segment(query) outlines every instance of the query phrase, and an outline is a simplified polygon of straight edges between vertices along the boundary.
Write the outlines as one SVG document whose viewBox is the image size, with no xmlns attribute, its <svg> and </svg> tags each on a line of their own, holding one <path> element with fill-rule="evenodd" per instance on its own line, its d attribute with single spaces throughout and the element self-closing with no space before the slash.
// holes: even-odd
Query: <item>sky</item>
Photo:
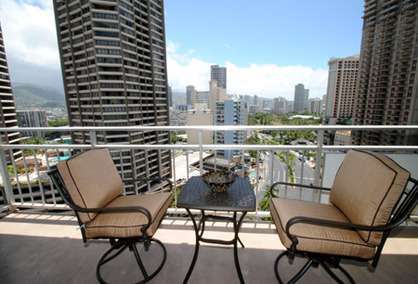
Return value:
<svg viewBox="0 0 418 284">
<path fill-rule="evenodd" d="M 321 97 L 326 91 L 329 58 L 348 56 L 359 53 L 361 40 L 363 0 L 264 0 L 260 1 L 246 0 L 213 0 L 207 1 L 185 0 L 165 0 L 165 13 L 168 80 L 174 91 L 185 91 L 185 85 L 195 85 L 198 90 L 207 90 L 210 77 L 210 64 L 226 65 L 228 73 L 228 93 L 256 95 L 272 98 L 282 96 L 292 100 L 295 85 L 302 82 L 310 91 L 311 97 Z M 62 82 L 56 35 L 52 0 L 0 0 L 0 21 L 2 26 L 12 83 L 32 83 L 62 90 Z"/>
</svg>

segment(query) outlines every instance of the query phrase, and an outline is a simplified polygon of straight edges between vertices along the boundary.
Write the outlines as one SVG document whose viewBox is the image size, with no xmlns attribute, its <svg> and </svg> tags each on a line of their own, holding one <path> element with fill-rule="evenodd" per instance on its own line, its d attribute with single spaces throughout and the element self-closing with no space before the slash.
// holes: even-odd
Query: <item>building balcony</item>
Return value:
<svg viewBox="0 0 418 284">
<path fill-rule="evenodd" d="M 3 256 L 7 256 L 0 266 L 0 276 L 3 283 L 96 283 L 94 270 L 99 257 L 108 247 L 107 243 L 100 241 L 91 242 L 87 248 L 83 246 L 76 218 L 68 213 L 32 213 L 21 212 L 10 214 L 0 220 L 0 246 Z M 241 268 L 247 283 L 277 283 L 273 270 L 273 262 L 283 248 L 275 231 L 274 225 L 268 222 L 253 222 L 247 221 L 243 225 L 239 236 L 246 247 L 239 250 Z M 416 283 L 418 262 L 418 237 L 405 234 L 389 238 L 386 245 L 377 270 L 371 274 L 366 268 L 349 263 L 343 265 L 359 283 Z M 183 218 L 166 217 L 155 237 L 161 240 L 167 248 L 167 261 L 161 272 L 151 283 L 182 283 L 184 277 L 190 264 L 195 244 L 193 227 L 190 220 Z M 239 283 L 234 270 L 231 248 L 203 246 L 189 283 Z M 125 252 L 123 256 L 103 268 L 103 274 L 110 283 L 132 283 L 138 276 L 138 270 L 129 253 Z M 209 236 L 228 239 L 232 233 L 231 225 L 215 221 L 207 230 Z M 332 283 L 332 279 L 320 269 L 314 269 L 305 275 L 300 283 Z M 154 252 L 156 258 L 161 256 Z"/>
<path fill-rule="evenodd" d="M 150 283 L 182 283 L 191 262 L 195 246 L 195 232 L 185 210 L 176 206 L 179 191 L 190 177 L 202 174 L 209 166 L 216 167 L 222 151 L 232 151 L 237 154 L 229 161 L 223 160 L 222 167 L 231 168 L 244 165 L 256 197 L 257 211 L 248 213 L 243 223 L 239 236 L 245 247 L 238 250 L 242 273 L 246 283 L 277 283 L 273 268 L 276 257 L 285 248 L 280 241 L 268 210 L 263 204 L 268 188 L 276 181 L 291 181 L 302 184 L 331 187 L 340 164 L 348 149 L 360 149 L 380 152 L 386 154 L 411 172 L 412 177 L 418 178 L 418 145 L 327 145 L 323 143 L 328 132 L 343 131 L 362 131 L 387 132 L 403 130 L 410 132 L 418 131 L 418 126 L 208 126 L 163 126 L 28 128 L 0 129 L 7 132 L 50 131 L 66 133 L 85 133 L 88 142 L 61 144 L 51 141 L 46 144 L 35 145 L 21 144 L 0 144 L 0 171 L 2 183 L 0 202 L 0 251 L 4 258 L 0 265 L 0 279 L 6 283 L 96 283 L 95 269 L 98 259 L 108 247 L 108 243 L 101 240 L 87 241 L 87 247 L 83 246 L 78 222 L 72 211 L 64 203 L 48 177 L 47 171 L 58 162 L 68 159 L 79 151 L 94 148 L 108 148 L 126 186 L 124 192 L 138 194 L 137 188 L 153 190 L 158 188 L 158 184 L 133 184 L 129 178 L 146 168 L 149 174 L 155 176 L 169 176 L 174 188 L 174 201 L 155 236 L 164 243 L 167 249 L 167 260 L 161 271 Z M 416 208 L 407 221 L 395 232 L 388 237 L 377 270 L 369 273 L 366 265 L 360 265 L 353 261 L 344 261 L 343 266 L 358 283 L 416 283 L 418 262 L 418 212 Z M 103 133 L 146 133 L 152 131 L 159 135 L 185 131 L 196 131 L 198 136 L 207 130 L 217 134 L 229 131 L 244 131 L 251 135 L 256 135 L 264 142 L 260 144 L 166 144 L 147 141 L 143 144 L 116 143 L 104 145 L 101 138 Z M 232 249 L 217 245 L 201 245 L 199 257 L 189 283 L 239 283 L 234 264 Z M 109 283 L 132 282 L 138 280 L 138 267 L 127 249 L 121 256 L 103 267 L 103 276 Z M 272 130 L 284 134 L 290 131 L 313 131 L 315 139 L 309 144 L 284 145 L 267 143 Z M 205 234 L 210 238 L 230 239 L 233 234 L 232 222 L 214 221 L 207 223 Z M 284 190 L 285 197 L 307 201 L 329 202 L 327 194 L 317 195 L 313 191 L 290 187 Z M 309 270 L 299 283 L 332 283 L 332 278 L 321 268 Z M 153 259 L 161 258 L 161 252 L 151 247 L 146 265 L 155 266 Z M 285 261 L 278 267 L 285 278 L 296 270 Z M 5 157 L 18 150 L 23 154 L 7 164 Z M 295 265 L 303 265 L 303 260 L 295 259 Z M 144 166 L 147 159 L 150 165 Z"/>
</svg>

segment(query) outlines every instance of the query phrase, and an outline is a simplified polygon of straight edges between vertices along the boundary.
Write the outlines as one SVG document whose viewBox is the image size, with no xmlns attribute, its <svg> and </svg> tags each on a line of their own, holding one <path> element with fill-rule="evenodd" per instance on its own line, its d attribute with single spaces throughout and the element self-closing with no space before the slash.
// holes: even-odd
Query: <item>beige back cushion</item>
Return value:
<svg viewBox="0 0 418 284">
<path fill-rule="evenodd" d="M 354 224 L 369 225 L 377 226 L 386 224 L 409 179 L 409 172 L 402 168 L 392 160 L 384 155 L 368 152 L 351 150 L 346 155 L 338 171 L 332 187 L 330 199 L 331 203 L 341 210 L 346 217 Z M 360 231 L 360 236 L 367 242 L 374 245 L 378 245 L 381 240 L 382 233 Z"/>
<path fill-rule="evenodd" d="M 71 197 L 77 206 L 87 208 L 97 208 L 106 206 L 110 202 L 122 193 L 123 188 L 123 184 L 111 157 L 110 152 L 106 149 L 93 149 L 85 152 L 67 161 L 60 162 L 57 166 L 58 170 Z M 96 215 L 95 213 L 80 213 L 80 218 L 83 223 L 93 220 Z"/>
</svg>

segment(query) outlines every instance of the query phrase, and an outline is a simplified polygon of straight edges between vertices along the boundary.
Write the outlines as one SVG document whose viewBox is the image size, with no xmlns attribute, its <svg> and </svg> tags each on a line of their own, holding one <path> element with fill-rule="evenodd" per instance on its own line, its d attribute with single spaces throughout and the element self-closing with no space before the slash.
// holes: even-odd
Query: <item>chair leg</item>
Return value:
<svg viewBox="0 0 418 284">
<path fill-rule="evenodd" d="M 96 269 L 96 277 L 99 282 L 99 283 L 106 284 L 108 283 L 102 278 L 102 277 L 100 273 L 101 266 L 120 255 L 128 246 L 125 244 L 123 245 L 112 245 L 111 248 L 106 251 L 99 260 Z M 109 257 L 108 257 L 111 253 L 112 251 L 119 249 L 117 252 Z"/>
<path fill-rule="evenodd" d="M 299 279 L 303 277 L 303 276 L 309 269 L 313 264 L 313 260 L 309 259 L 308 260 L 304 265 L 287 283 L 296 283 Z M 287 250 L 283 252 L 276 258 L 276 260 L 274 265 L 275 273 L 276 277 L 279 283 L 282 284 L 284 283 L 279 274 L 278 267 L 280 260 L 285 256 L 289 256 L 289 252 Z"/>
<path fill-rule="evenodd" d="M 342 266 L 338 265 L 337 268 L 344 274 L 351 284 L 355 284 L 355 282 L 353 278 L 351 276 Z"/>
<path fill-rule="evenodd" d="M 286 251 L 288 250 L 284 251 L 276 258 L 274 266 L 274 269 L 276 277 L 279 283 L 282 284 L 284 283 L 281 278 L 278 271 L 278 265 L 282 257 L 286 256 L 288 255 L 288 251 Z"/>
<path fill-rule="evenodd" d="M 313 262 L 310 258 L 299 271 L 296 275 L 291 278 L 288 283 L 290 284 L 294 284 L 295 283 L 304 276 L 304 275 L 309 269 L 312 266 Z"/>
<path fill-rule="evenodd" d="M 343 282 L 331 269 L 325 261 L 321 261 L 320 263 L 321 265 L 324 269 L 336 282 L 340 284 L 344 284 L 344 280 Z M 348 272 L 342 267 L 338 264 L 334 266 L 336 267 L 335 268 L 339 269 L 346 277 L 349 281 L 350 282 L 348 283 L 355 284 L 355 282 L 354 280 Z"/>
<path fill-rule="evenodd" d="M 331 261 L 331 266 L 341 271 L 345 276 L 350 284 L 355 284 L 354 280 L 348 272 L 340 265 L 338 261 L 336 262 L 331 259 L 327 259 L 323 257 L 317 256 L 311 256 L 307 255 L 308 260 L 303 266 L 287 283 L 293 284 L 300 280 L 309 269 L 311 267 L 317 267 L 319 263 L 324 269 L 332 278 L 335 282 L 341 284 L 346 283 L 340 279 L 331 269 L 327 262 Z M 285 250 L 275 259 L 274 269 L 277 280 L 281 284 L 285 283 L 281 278 L 279 274 L 278 268 L 280 260 L 285 256 L 289 257 L 289 251 Z"/>
<path fill-rule="evenodd" d="M 96 277 L 100 284 L 108 284 L 102 277 L 100 273 L 101 266 L 120 255 L 125 249 L 129 247 L 129 248 L 133 253 L 143 275 L 144 279 L 135 283 L 139 284 L 145 283 L 149 281 L 153 278 L 160 272 L 164 265 L 166 261 L 167 254 L 165 246 L 158 240 L 152 238 L 148 240 L 150 244 L 154 243 L 161 247 L 163 254 L 163 258 L 161 262 L 154 272 L 150 274 L 148 274 L 142 261 L 136 245 L 138 241 L 137 239 L 128 240 L 124 241 L 120 241 L 111 243 L 111 248 L 106 251 L 100 259 L 97 265 L 96 272 Z M 112 255 L 110 254 L 117 249 L 117 252 Z"/>
<path fill-rule="evenodd" d="M 135 243 L 133 243 L 129 245 L 130 250 L 134 253 L 135 258 L 142 273 L 144 278 L 144 280 L 148 278 L 149 277 L 145 267 L 142 261 L 138 251 Z"/>
</svg>

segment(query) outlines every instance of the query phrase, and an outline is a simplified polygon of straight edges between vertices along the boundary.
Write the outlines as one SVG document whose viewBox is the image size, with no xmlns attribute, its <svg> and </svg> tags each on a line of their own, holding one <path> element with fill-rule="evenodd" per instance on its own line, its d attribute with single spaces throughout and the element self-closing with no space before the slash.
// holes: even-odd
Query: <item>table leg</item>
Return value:
<svg viewBox="0 0 418 284">
<path fill-rule="evenodd" d="M 191 275 L 197 260 L 199 251 L 200 241 L 199 229 L 196 223 L 196 221 L 193 215 L 190 211 L 190 210 L 186 208 L 187 211 L 192 221 L 195 232 L 195 236 L 196 240 L 195 249 L 192 261 L 188 271 L 183 282 L 185 284 L 187 283 Z"/>
<path fill-rule="evenodd" d="M 246 214 L 246 212 L 243 212 L 238 222 L 237 221 L 237 214 L 235 211 L 233 216 L 234 222 L 234 234 L 235 232 L 234 241 L 234 260 L 240 283 L 245 283 L 244 280 L 241 270 L 238 255 L 238 241 L 242 244 L 242 243 L 239 238 L 238 234 L 244 217 Z"/>
<path fill-rule="evenodd" d="M 238 238 L 238 242 L 241 244 L 242 248 L 246 248 L 245 247 L 243 243 L 239 237 Z"/>
</svg>

